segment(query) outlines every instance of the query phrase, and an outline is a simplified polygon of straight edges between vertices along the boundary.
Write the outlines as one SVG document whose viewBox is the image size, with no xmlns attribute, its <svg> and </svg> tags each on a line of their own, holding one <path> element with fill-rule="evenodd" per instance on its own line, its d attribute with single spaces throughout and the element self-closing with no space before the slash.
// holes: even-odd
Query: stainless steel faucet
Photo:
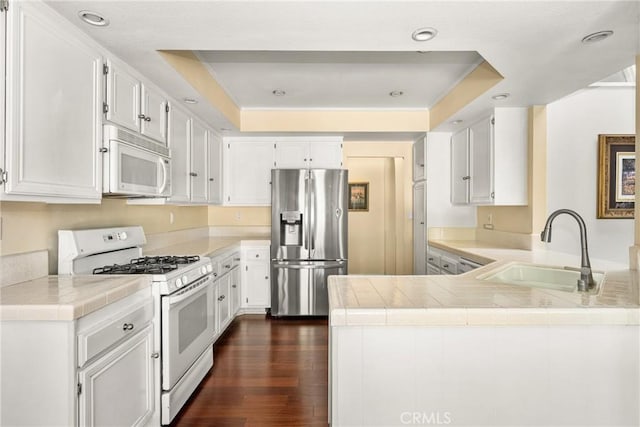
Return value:
<svg viewBox="0 0 640 427">
<path fill-rule="evenodd" d="M 561 214 L 567 214 L 573 217 L 578 223 L 580 231 L 581 247 L 581 256 L 580 279 L 577 280 L 578 291 L 587 291 L 595 287 L 595 282 L 593 278 L 588 252 L 587 243 L 587 234 L 585 222 L 579 214 L 572 210 L 566 209 L 559 209 L 548 216 L 544 229 L 541 233 L 541 240 L 544 242 L 551 242 L 551 226 L 554 219 Z"/>
</svg>

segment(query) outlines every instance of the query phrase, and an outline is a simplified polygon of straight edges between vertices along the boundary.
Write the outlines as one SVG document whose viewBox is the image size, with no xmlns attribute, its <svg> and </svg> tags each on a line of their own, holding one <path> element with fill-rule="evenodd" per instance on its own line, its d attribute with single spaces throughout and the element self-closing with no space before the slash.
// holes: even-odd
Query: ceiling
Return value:
<svg viewBox="0 0 640 427">
<path fill-rule="evenodd" d="M 522 106 L 547 104 L 632 65 L 640 51 L 640 1 L 357 1 L 271 1 L 265 0 L 185 1 L 181 0 L 147 1 L 75 1 L 49 0 L 51 6 L 101 44 L 142 73 L 176 99 L 195 98 L 199 104 L 184 106 L 218 129 L 234 129 L 224 116 L 204 99 L 158 54 L 157 50 L 189 50 L 195 53 L 241 109 L 428 109 L 483 60 L 489 62 L 505 79 L 469 104 L 435 130 L 455 130 L 453 119 L 465 120 L 461 126 L 494 106 Z M 111 21 L 108 27 L 92 27 L 82 22 L 76 14 L 83 9 L 99 12 Z M 434 27 L 439 33 L 431 41 L 417 42 L 411 38 L 412 32 L 421 27 Z M 598 43 L 581 44 L 583 36 L 602 30 L 614 30 L 613 36 Z M 511 93 L 507 100 L 497 101 L 490 97 L 498 93 Z M 285 90 L 285 96 L 274 96 L 273 90 Z M 390 91 L 403 91 L 402 96 L 392 97 Z"/>
</svg>

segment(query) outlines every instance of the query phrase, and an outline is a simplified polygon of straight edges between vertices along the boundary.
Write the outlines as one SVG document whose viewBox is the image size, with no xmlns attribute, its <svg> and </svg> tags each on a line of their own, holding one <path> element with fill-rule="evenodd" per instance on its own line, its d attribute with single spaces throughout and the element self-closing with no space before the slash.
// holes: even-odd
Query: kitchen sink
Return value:
<svg viewBox="0 0 640 427">
<path fill-rule="evenodd" d="M 519 263 L 515 263 L 506 266 L 500 270 L 478 277 L 478 279 L 490 282 L 494 282 L 520 286 L 536 287 L 563 291 L 568 292 L 575 292 L 577 289 L 577 282 L 580 277 L 580 273 L 579 269 L 568 267 L 559 267 Z M 590 291 L 596 293 L 605 276 L 603 272 L 592 272 L 596 287 Z"/>
</svg>

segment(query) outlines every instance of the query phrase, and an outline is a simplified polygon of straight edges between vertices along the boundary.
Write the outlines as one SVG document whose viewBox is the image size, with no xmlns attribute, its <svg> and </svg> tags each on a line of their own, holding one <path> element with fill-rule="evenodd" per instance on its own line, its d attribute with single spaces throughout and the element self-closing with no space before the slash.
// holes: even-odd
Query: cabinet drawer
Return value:
<svg viewBox="0 0 640 427">
<path fill-rule="evenodd" d="M 240 265 L 241 257 L 240 252 L 234 252 L 232 255 L 232 268 L 234 268 Z"/>
<path fill-rule="evenodd" d="M 270 247 L 261 247 L 259 248 L 250 248 L 246 249 L 246 256 L 248 258 L 244 261 L 259 260 L 268 260 L 270 253 Z"/>
<path fill-rule="evenodd" d="M 437 268 L 439 268 L 441 264 L 441 255 L 433 252 L 428 252 L 427 255 L 427 263 Z"/>
<path fill-rule="evenodd" d="M 458 264 L 456 260 L 445 256 L 442 256 L 440 266 L 443 273 L 448 274 L 457 274 L 457 266 Z"/>
<path fill-rule="evenodd" d="M 78 334 L 78 366 L 82 367 L 87 362 L 97 355 L 106 350 L 120 341 L 136 333 L 149 323 L 153 317 L 153 304 L 151 300 L 132 311 L 122 313 L 95 325 L 96 326 Z"/>
<path fill-rule="evenodd" d="M 220 275 L 223 275 L 229 272 L 234 266 L 234 255 L 229 255 L 222 259 L 220 263 Z"/>
</svg>

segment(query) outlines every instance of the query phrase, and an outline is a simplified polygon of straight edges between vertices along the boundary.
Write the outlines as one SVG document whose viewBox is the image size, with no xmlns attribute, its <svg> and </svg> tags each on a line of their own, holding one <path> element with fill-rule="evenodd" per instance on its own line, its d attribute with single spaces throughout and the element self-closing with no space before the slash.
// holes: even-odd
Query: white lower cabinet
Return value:
<svg viewBox="0 0 640 427">
<path fill-rule="evenodd" d="M 248 246 L 242 248 L 242 298 L 241 307 L 246 309 L 263 310 L 270 307 L 270 258 L 269 260 L 270 250 L 269 246 Z"/>
<path fill-rule="evenodd" d="M 39 425 L 84 426 L 135 426 L 159 424 L 159 408 L 156 404 L 159 394 L 159 360 L 156 356 L 158 351 L 154 336 L 155 332 L 153 302 L 150 288 L 146 288 L 76 320 L 66 321 L 3 321 L 0 350 L 2 377 L 0 399 L 0 425 L 15 426 Z"/>
<path fill-rule="evenodd" d="M 230 303 L 231 299 L 230 295 L 231 285 L 231 274 L 226 274 L 217 281 L 216 302 L 218 306 L 216 311 L 218 330 L 222 333 L 226 328 L 231 319 Z"/>
<path fill-rule="evenodd" d="M 232 270 L 231 275 L 231 284 L 230 297 L 231 313 L 234 317 L 238 312 L 240 308 L 241 294 L 240 271 L 239 267 Z"/>
<path fill-rule="evenodd" d="M 78 426 L 136 426 L 141 425 L 151 417 L 154 409 L 154 377 L 151 363 L 153 350 L 153 330 L 152 325 L 148 325 L 143 330 L 85 368 L 79 371 L 78 378 L 80 390 L 78 406 L 79 412 Z"/>
<path fill-rule="evenodd" d="M 465 273 L 474 269 L 482 266 L 483 264 L 476 262 L 462 256 L 437 248 L 429 247 L 426 256 L 427 263 L 426 267 L 428 275 L 437 275 L 441 274 L 446 275 L 453 275 Z"/>
<path fill-rule="evenodd" d="M 237 314 L 239 306 L 239 285 L 238 281 L 240 260 L 240 252 L 235 248 L 210 256 L 213 266 L 216 278 L 214 282 L 214 309 L 215 327 L 214 342 L 221 336 Z"/>
</svg>

